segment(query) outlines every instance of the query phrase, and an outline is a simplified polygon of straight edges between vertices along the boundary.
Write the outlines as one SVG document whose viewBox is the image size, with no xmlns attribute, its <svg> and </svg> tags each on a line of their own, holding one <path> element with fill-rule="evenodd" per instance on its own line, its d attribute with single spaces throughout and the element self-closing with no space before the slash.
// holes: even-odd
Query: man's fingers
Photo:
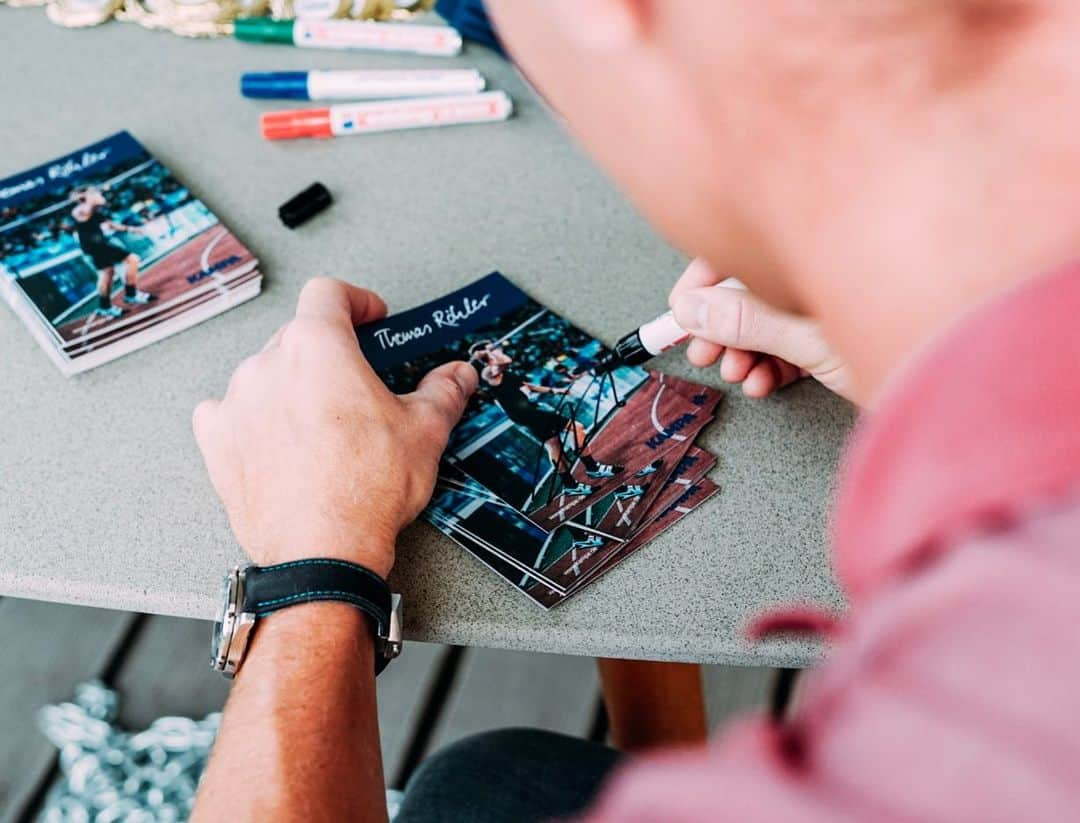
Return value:
<svg viewBox="0 0 1080 823">
<path fill-rule="evenodd" d="M 699 368 L 703 368 L 713 365 L 723 355 L 725 350 L 723 346 L 701 338 L 692 338 L 687 345 L 686 356 L 688 361 L 693 365 Z"/>
<path fill-rule="evenodd" d="M 419 384 L 414 392 L 404 398 L 410 405 L 420 409 L 437 428 L 440 437 L 448 437 L 451 430 L 459 421 L 470 397 L 477 387 L 478 377 L 473 367 L 465 362 L 453 362 L 444 364 L 428 373 Z"/>
<path fill-rule="evenodd" d="M 200 450 L 204 451 L 210 444 L 211 429 L 216 423 L 220 408 L 220 401 L 215 399 L 207 399 L 198 404 L 192 414 L 192 426 L 195 437 Z"/>
<path fill-rule="evenodd" d="M 748 397 L 761 398 L 799 379 L 802 375 L 798 368 L 783 360 L 773 357 L 764 357 L 754 365 L 742 382 L 742 390 Z"/>
<path fill-rule="evenodd" d="M 673 307 L 677 297 L 688 290 L 716 285 L 726 278 L 716 273 L 707 262 L 699 257 L 691 262 L 678 280 L 669 296 L 669 305 Z"/>
<path fill-rule="evenodd" d="M 369 381 L 377 381 L 376 374 L 360 350 L 355 331 L 355 326 L 385 317 L 387 313 L 386 303 L 375 293 L 332 278 L 314 278 L 306 283 L 298 299 L 295 319 L 283 333 L 280 342 L 281 346 L 293 352 L 321 352 L 321 342 L 333 340 L 342 352 L 364 371 Z"/>
<path fill-rule="evenodd" d="M 780 377 L 778 365 L 773 358 L 765 357 L 753 367 L 742 382 L 742 390 L 747 396 L 755 398 L 763 398 L 780 387 Z"/>
<path fill-rule="evenodd" d="M 260 350 L 260 353 L 266 351 L 279 345 L 283 335 L 290 325 L 289 323 L 285 323 L 273 334 Z"/>
<path fill-rule="evenodd" d="M 727 348 L 721 362 L 720 373 L 721 379 L 731 384 L 742 383 L 760 359 L 760 354 L 742 349 Z"/>
<path fill-rule="evenodd" d="M 312 317 L 331 322 L 352 333 L 354 326 L 386 317 L 387 307 L 384 301 L 374 292 L 331 278 L 320 277 L 309 280 L 302 289 L 297 302 L 296 317 Z"/>
<path fill-rule="evenodd" d="M 812 371 L 830 356 L 830 352 L 816 325 L 807 320 L 778 310 L 740 289 L 708 288 L 689 289 L 676 297 L 673 303 L 673 310 L 677 323 L 693 335 L 727 347 L 770 354 Z"/>
<path fill-rule="evenodd" d="M 228 488 L 226 451 L 232 447 L 224 435 L 224 426 L 221 410 L 221 402 L 217 400 L 205 400 L 198 405 L 193 412 L 192 425 L 197 444 L 202 454 L 212 483 L 219 496 L 224 499 Z"/>
</svg>

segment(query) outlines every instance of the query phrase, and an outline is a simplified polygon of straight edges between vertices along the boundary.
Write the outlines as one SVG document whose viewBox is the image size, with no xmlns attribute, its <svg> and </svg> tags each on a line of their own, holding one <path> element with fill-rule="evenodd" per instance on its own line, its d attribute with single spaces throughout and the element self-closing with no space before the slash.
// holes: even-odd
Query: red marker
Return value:
<svg viewBox="0 0 1080 823">
<path fill-rule="evenodd" d="M 263 113 L 260 120 L 263 137 L 270 140 L 290 139 L 307 137 L 323 138 L 384 131 L 499 121 L 507 119 L 514 108 L 511 100 L 502 90 L 472 95 L 426 98 L 335 105 L 318 109 L 298 109 Z"/>
</svg>

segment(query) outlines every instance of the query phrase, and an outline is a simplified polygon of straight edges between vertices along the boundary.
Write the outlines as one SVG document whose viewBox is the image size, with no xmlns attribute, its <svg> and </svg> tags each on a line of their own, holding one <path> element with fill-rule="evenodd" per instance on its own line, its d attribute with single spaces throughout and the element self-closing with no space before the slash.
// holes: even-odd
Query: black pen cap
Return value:
<svg viewBox="0 0 1080 823">
<path fill-rule="evenodd" d="M 281 220 L 288 228 L 294 228 L 302 224 L 331 205 L 333 199 L 328 189 L 321 182 L 316 182 L 280 206 L 278 212 Z"/>
</svg>

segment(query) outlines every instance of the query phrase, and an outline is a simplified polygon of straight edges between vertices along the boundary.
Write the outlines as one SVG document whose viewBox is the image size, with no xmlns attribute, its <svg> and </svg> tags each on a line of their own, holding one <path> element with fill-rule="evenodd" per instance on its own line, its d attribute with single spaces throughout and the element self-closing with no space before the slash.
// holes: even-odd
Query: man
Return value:
<svg viewBox="0 0 1080 823">
<path fill-rule="evenodd" d="M 847 454 L 833 520 L 836 568 L 852 604 L 825 665 L 811 676 L 793 718 L 780 726 L 754 719 L 728 731 L 709 751 L 675 753 L 631 765 L 607 780 L 615 756 L 604 748 L 541 733 L 508 732 L 461 744 L 423 767 L 409 788 L 399 820 L 534 820 L 574 811 L 595 820 L 1066 820 L 1080 811 L 1080 724 L 1073 704 L 1080 673 L 1080 564 L 1075 551 L 1080 522 L 1080 265 L 1080 146 L 1074 125 L 1080 94 L 1080 5 L 1056 0 L 741 0 L 707 4 L 688 0 L 549 0 L 543 4 L 500 0 L 491 6 L 506 45 L 602 164 L 672 242 L 700 257 L 671 295 L 676 318 L 695 336 L 688 356 L 758 397 L 806 372 L 871 409 Z M 240 542 L 259 564 L 329 552 L 384 573 L 392 566 L 396 531 L 421 509 L 433 481 L 438 450 L 477 381 L 471 368 L 450 364 L 432 373 L 412 397 L 387 393 L 356 352 L 350 326 L 385 310 L 377 296 L 333 282 L 315 281 L 303 291 L 295 320 L 262 353 L 240 367 L 223 401 L 198 407 L 195 430 Z M 318 603 L 287 610 L 264 621 L 237 681 L 201 792 L 197 819 L 379 820 L 384 816 L 369 639 L 362 618 L 346 605 Z M 737 274 L 754 295 L 707 287 L 722 275 Z"/>
<path fill-rule="evenodd" d="M 527 431 L 543 448 L 562 484 L 561 494 L 584 497 L 592 495 L 593 487 L 585 482 L 578 482 L 572 475 L 573 462 L 567 457 L 564 439 L 572 439 L 574 453 L 585 467 L 587 477 L 593 479 L 608 479 L 616 476 L 624 470 L 622 466 L 598 463 L 587 451 L 587 434 L 584 426 L 571 415 L 565 416 L 557 411 L 536 407 L 529 398 L 533 394 L 567 395 L 570 386 L 552 387 L 524 381 L 511 367 L 514 361 L 498 343 L 483 341 L 472 346 L 469 351 L 469 359 L 480 366 L 479 375 L 489 394 L 513 423 Z"/>
<path fill-rule="evenodd" d="M 97 287 L 98 302 L 94 310 L 94 315 L 113 320 L 122 316 L 124 310 L 112 304 L 112 287 L 116 265 L 123 264 L 125 268 L 125 287 L 123 301 L 128 304 L 144 305 L 156 299 L 154 295 L 138 289 L 137 284 L 139 259 L 137 255 L 108 239 L 103 230 L 141 234 L 144 230 L 107 219 L 103 212 L 107 202 L 101 190 L 93 187 L 76 190 L 70 197 L 77 203 L 71 213 L 75 223 L 75 232 L 82 251 L 92 262 L 98 274 Z"/>
</svg>

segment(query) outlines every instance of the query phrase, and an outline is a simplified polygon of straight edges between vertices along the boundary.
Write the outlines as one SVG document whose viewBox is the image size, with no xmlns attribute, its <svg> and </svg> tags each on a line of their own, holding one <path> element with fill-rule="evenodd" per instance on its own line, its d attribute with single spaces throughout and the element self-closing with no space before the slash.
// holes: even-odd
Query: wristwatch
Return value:
<svg viewBox="0 0 1080 823">
<path fill-rule="evenodd" d="M 401 596 L 391 593 L 384 579 L 362 566 L 341 560 L 314 558 L 261 567 L 253 565 L 235 569 L 225 576 L 223 583 L 223 604 L 213 631 L 210 666 L 231 679 L 242 663 L 257 621 L 283 608 L 315 601 L 338 601 L 347 603 L 363 611 L 372 620 L 375 631 L 375 671 L 378 675 L 402 650 Z"/>
</svg>

